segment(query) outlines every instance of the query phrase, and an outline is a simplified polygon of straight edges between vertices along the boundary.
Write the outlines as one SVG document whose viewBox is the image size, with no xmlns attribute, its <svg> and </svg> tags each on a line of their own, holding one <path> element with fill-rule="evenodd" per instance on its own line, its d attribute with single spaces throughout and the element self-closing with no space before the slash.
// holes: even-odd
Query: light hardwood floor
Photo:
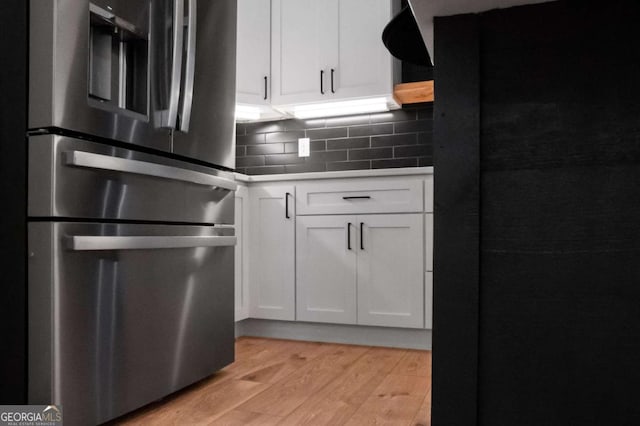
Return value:
<svg viewBox="0 0 640 426">
<path fill-rule="evenodd" d="M 431 375 L 431 352 L 399 349 L 242 337 L 236 341 L 236 361 L 213 376 L 111 423 L 119 425 L 350 425 L 430 425 Z"/>
</svg>

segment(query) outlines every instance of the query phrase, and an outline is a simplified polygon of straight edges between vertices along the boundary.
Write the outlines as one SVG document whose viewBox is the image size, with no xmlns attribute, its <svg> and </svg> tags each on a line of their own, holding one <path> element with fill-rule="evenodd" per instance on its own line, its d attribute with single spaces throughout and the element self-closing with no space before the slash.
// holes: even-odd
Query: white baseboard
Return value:
<svg viewBox="0 0 640 426">
<path fill-rule="evenodd" d="M 237 322 L 235 327 L 236 337 L 249 336 L 336 343 L 413 349 L 432 350 L 432 330 L 349 325 L 331 324 L 253 319 L 247 319 Z"/>
</svg>

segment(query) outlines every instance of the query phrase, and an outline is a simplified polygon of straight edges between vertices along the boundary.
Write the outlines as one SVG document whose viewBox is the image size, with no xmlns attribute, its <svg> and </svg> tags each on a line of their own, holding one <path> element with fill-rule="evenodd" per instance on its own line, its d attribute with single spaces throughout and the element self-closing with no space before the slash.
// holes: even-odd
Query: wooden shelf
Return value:
<svg viewBox="0 0 640 426">
<path fill-rule="evenodd" d="M 417 103 L 428 102 L 434 102 L 434 83 L 433 79 L 428 81 L 424 81 L 408 83 L 403 83 L 395 85 L 394 90 L 394 98 L 400 105 Z"/>
</svg>

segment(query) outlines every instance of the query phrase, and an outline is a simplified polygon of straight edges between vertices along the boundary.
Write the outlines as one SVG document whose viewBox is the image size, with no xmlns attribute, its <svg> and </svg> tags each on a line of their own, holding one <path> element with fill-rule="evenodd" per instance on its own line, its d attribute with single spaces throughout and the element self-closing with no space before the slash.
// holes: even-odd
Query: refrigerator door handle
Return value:
<svg viewBox="0 0 640 426">
<path fill-rule="evenodd" d="M 178 106 L 180 97 L 182 65 L 183 45 L 183 38 L 184 0 L 174 0 L 173 19 L 173 49 L 171 67 L 169 105 L 167 111 L 163 111 L 162 118 L 162 127 L 175 129 L 177 120 Z"/>
<path fill-rule="evenodd" d="M 197 26 L 197 0 L 188 0 L 188 8 L 189 12 L 187 26 L 188 24 L 186 47 L 186 57 L 184 73 L 184 83 L 182 95 L 182 104 L 180 116 L 179 130 L 183 132 L 188 132 L 192 109 L 195 69 L 196 44 Z"/>
<path fill-rule="evenodd" d="M 179 248 L 215 247 L 228 246 L 235 246 L 237 242 L 237 237 L 233 236 L 69 236 L 66 241 L 67 249 L 74 251 L 124 250 L 174 249 Z"/>
<path fill-rule="evenodd" d="M 143 175 L 191 183 L 201 185 L 214 187 L 234 192 L 237 188 L 237 183 L 232 180 L 196 171 L 142 161 L 134 160 L 82 151 L 65 151 L 65 164 L 72 166 Z"/>
</svg>

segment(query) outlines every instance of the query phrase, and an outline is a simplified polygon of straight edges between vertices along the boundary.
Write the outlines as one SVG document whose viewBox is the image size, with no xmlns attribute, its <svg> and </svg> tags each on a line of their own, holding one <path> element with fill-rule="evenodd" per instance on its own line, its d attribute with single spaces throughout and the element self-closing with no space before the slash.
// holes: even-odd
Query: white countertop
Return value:
<svg viewBox="0 0 640 426">
<path fill-rule="evenodd" d="M 433 174 L 434 169 L 432 165 L 428 167 L 414 167 L 383 169 L 357 170 L 347 171 L 317 172 L 283 174 L 261 175 L 248 175 L 237 173 L 234 174 L 236 181 L 248 183 L 257 182 L 295 181 L 299 180 L 344 178 L 367 177 L 407 176 L 414 175 L 428 175 Z"/>
</svg>

